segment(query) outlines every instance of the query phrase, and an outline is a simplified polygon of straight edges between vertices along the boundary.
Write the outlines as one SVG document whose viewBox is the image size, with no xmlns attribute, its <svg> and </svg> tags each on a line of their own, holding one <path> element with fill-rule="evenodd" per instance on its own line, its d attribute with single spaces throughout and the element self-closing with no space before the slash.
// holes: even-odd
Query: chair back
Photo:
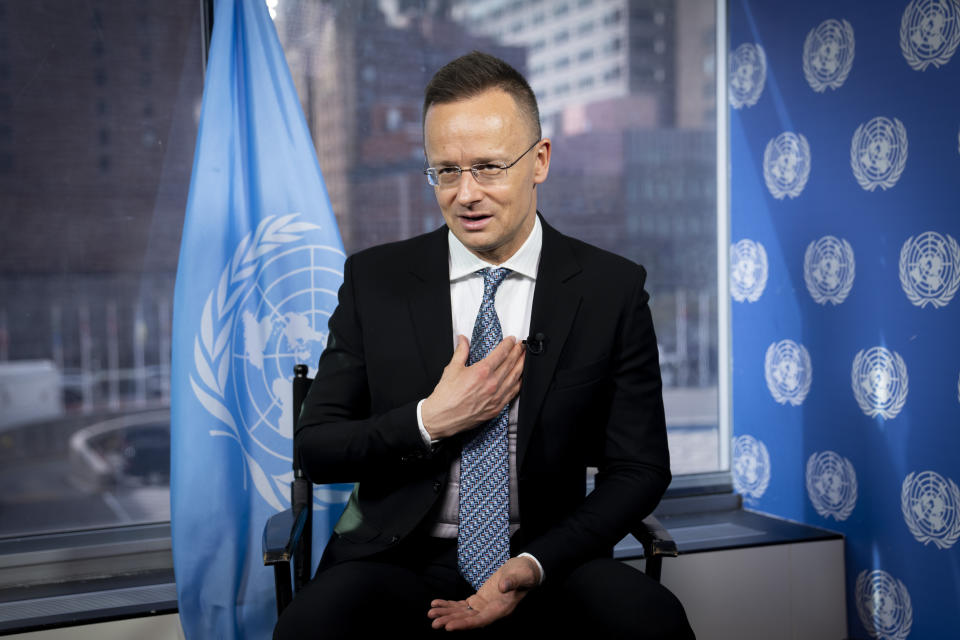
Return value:
<svg viewBox="0 0 960 640">
<path fill-rule="evenodd" d="M 292 452 L 294 480 L 291 484 L 291 504 L 295 521 L 303 510 L 307 511 L 303 532 L 298 541 L 293 557 L 293 572 L 294 592 L 298 591 L 311 580 L 312 521 L 313 491 L 312 483 L 305 477 L 300 467 L 300 462 L 294 444 Z M 293 403 L 292 419 L 294 435 L 302 406 L 312 382 L 308 375 L 308 367 L 304 364 L 296 364 L 294 368 L 294 376 L 292 389 Z"/>
</svg>

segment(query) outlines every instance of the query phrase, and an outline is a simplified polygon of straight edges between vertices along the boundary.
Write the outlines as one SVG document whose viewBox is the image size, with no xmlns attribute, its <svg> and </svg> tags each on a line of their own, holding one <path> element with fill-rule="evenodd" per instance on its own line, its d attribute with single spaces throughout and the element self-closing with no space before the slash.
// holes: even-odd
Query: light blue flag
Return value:
<svg viewBox="0 0 960 640">
<path fill-rule="evenodd" d="M 291 379 L 295 362 L 315 367 L 327 338 L 327 324 L 342 280 L 343 250 L 310 136 L 274 26 L 263 0 L 217 0 L 196 153 L 183 233 L 174 303 L 171 427 L 172 431 L 171 510 L 174 561 L 181 623 L 188 639 L 269 638 L 276 620 L 272 570 L 262 566 L 260 539 L 268 516 L 289 507 L 292 439 Z M 315 561 L 349 494 L 350 486 L 317 487 L 314 503 Z"/>
</svg>

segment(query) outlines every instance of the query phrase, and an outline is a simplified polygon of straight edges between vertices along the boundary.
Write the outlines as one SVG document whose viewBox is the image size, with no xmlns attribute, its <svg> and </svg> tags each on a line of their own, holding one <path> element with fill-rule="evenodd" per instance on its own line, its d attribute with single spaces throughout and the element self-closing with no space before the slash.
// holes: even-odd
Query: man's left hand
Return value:
<svg viewBox="0 0 960 640">
<path fill-rule="evenodd" d="M 534 562 L 525 556 L 510 559 L 495 572 L 480 588 L 473 596 L 461 601 L 433 600 L 427 616 L 433 619 L 432 627 L 449 631 L 471 629 L 487 626 L 497 620 L 511 614 L 529 590 L 539 583 L 539 571 Z"/>
</svg>

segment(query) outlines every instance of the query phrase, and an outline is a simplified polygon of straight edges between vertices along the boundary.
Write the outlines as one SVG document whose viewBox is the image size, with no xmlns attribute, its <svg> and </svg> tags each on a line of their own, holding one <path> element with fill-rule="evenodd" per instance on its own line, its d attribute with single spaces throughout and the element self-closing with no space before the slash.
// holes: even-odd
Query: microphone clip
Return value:
<svg viewBox="0 0 960 640">
<path fill-rule="evenodd" d="M 540 355 L 544 353 L 548 339 L 542 332 L 538 332 L 529 336 L 521 342 L 525 345 L 527 352 L 533 355 Z"/>
</svg>

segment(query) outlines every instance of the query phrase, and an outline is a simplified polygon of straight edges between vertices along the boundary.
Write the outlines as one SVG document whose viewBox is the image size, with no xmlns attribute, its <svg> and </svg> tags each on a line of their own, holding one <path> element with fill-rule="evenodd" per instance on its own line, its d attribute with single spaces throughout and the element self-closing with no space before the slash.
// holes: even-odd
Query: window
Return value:
<svg viewBox="0 0 960 640">
<path fill-rule="evenodd" d="M 611 25 L 616 24 L 620 22 L 622 18 L 622 12 L 619 8 L 603 16 L 603 25 Z"/>
<path fill-rule="evenodd" d="M 605 54 L 610 54 L 618 52 L 621 50 L 622 41 L 619 37 L 615 37 L 603 44 L 602 51 Z"/>
<path fill-rule="evenodd" d="M 371 116 L 378 104 L 408 104 L 411 110 L 419 109 L 422 88 L 439 65 L 466 51 L 477 48 L 500 56 L 534 79 L 545 133 L 555 142 L 550 177 L 538 190 L 538 205 L 550 223 L 575 236 L 645 264 L 657 324 L 675 476 L 726 470 L 719 416 L 719 370 L 716 177 L 717 129 L 715 119 L 684 114 L 709 114 L 715 105 L 697 83 L 689 96 L 675 78 L 692 74 L 704 79 L 701 60 L 715 51 L 703 36 L 703 25 L 715 24 L 713 3 L 692 3 L 683 10 L 700 11 L 687 30 L 671 4 L 660 4 L 644 16 L 647 31 L 669 20 L 674 27 L 669 38 L 644 32 L 641 57 L 621 28 L 627 10 L 606 4 L 598 17 L 560 28 L 534 20 L 506 43 L 491 37 L 466 17 L 458 21 L 428 4 L 408 3 L 410 22 L 394 27 L 385 20 L 348 21 L 347 5 L 332 4 L 329 12 L 307 12 L 302 3 L 282 3 L 276 23 L 297 83 L 329 98 L 304 106 L 314 131 L 320 161 L 348 253 L 378 243 L 413 235 L 440 221 L 433 195 L 420 174 L 422 154 L 419 132 L 410 136 L 404 161 L 387 165 L 381 156 L 353 155 L 352 149 L 381 149 Z M 692 66 L 665 72 L 650 62 L 638 67 L 636 57 L 646 58 L 660 47 L 671 61 L 680 50 Z M 390 88 L 366 82 L 353 69 L 372 63 L 381 77 L 397 78 Z M 603 50 L 612 57 L 595 73 L 569 73 L 579 63 L 597 59 Z M 572 15 L 579 2 L 544 3 L 536 10 Z M 322 52 L 337 76 L 303 64 Z M 504 22 L 525 18 L 528 7 L 513 14 L 509 4 L 501 4 Z M 369 54 L 355 48 L 362 42 L 378 43 Z M 632 85 L 636 72 L 648 79 L 640 88 Z M 590 37 L 571 50 L 569 39 Z M 420 28 L 419 20 L 431 22 L 433 30 Z"/>
<path fill-rule="evenodd" d="M 194 0 L 144 0 L 128 13 L 110 5 L 58 13 L 28 3 L 2 16 L 18 47 L 8 37 L 0 48 L 0 263 L 0 391 L 13 402 L 0 412 L 0 537 L 160 521 L 169 518 L 166 475 L 172 294 L 202 87 L 199 7 Z M 676 475 L 726 470 L 724 435 L 718 419 L 719 352 L 716 253 L 715 105 L 710 92 L 723 66 L 702 64 L 714 52 L 702 29 L 686 37 L 681 22 L 665 53 L 687 47 L 705 81 L 692 96 L 678 94 L 672 70 L 638 102 L 623 79 L 629 67 L 612 66 L 578 78 L 541 78 L 537 89 L 544 125 L 555 142 L 554 164 L 539 197 L 547 220 L 564 231 L 645 264 L 658 331 Z M 412 235 L 442 224 L 431 192 L 423 179 L 418 114 L 422 88 L 437 65 L 473 48 L 490 51 L 530 74 L 548 76 L 547 65 L 568 69 L 573 59 L 536 19 L 507 44 L 477 31 L 467 15 L 458 23 L 442 5 L 403 3 L 406 20 L 389 21 L 375 10 L 359 19 L 348 2 L 313 11 L 308 3 L 279 3 L 276 24 L 300 93 L 347 252 Z M 580 62 L 592 59 L 596 47 L 617 47 L 630 61 L 631 43 L 612 34 L 576 54 Z M 515 25 L 530 4 L 498 5 L 493 18 Z M 649 102 L 664 112 L 657 130 L 640 113 Z M 680 104 L 688 100 L 702 119 L 680 123 Z M 43 63 L 49 49 L 72 52 L 55 66 Z M 591 19 L 574 27 L 578 36 L 600 34 Z M 574 88 L 603 90 L 602 102 L 589 102 Z M 392 135 L 388 156 L 377 142 L 388 129 Z M 607 26 L 623 20 L 618 9 L 602 18 Z M 701 188 L 676 187 L 673 174 Z M 14 386 L 26 373 L 32 384 L 24 391 Z M 593 162 L 617 150 L 612 162 Z M 422 29 L 421 20 L 443 28 Z M 595 173 L 583 175 L 585 161 Z"/>
<path fill-rule="evenodd" d="M 654 39 L 649 36 L 636 35 L 630 38 L 630 46 L 633 52 L 649 54 L 653 53 L 655 49 Z"/>
<path fill-rule="evenodd" d="M 0 412 L 0 537 L 169 521 L 169 379 L 172 300 L 181 229 L 192 166 L 203 74 L 199 14 L 196 0 L 147 0 L 132 7 L 26 3 L 2 13 L 4 32 L 12 36 L 0 49 L 0 66 L 11 71 L 0 78 L 0 123 L 0 166 L 0 390 L 4 405 Z M 50 51 L 59 51 L 56 64 L 50 64 Z"/>
</svg>

